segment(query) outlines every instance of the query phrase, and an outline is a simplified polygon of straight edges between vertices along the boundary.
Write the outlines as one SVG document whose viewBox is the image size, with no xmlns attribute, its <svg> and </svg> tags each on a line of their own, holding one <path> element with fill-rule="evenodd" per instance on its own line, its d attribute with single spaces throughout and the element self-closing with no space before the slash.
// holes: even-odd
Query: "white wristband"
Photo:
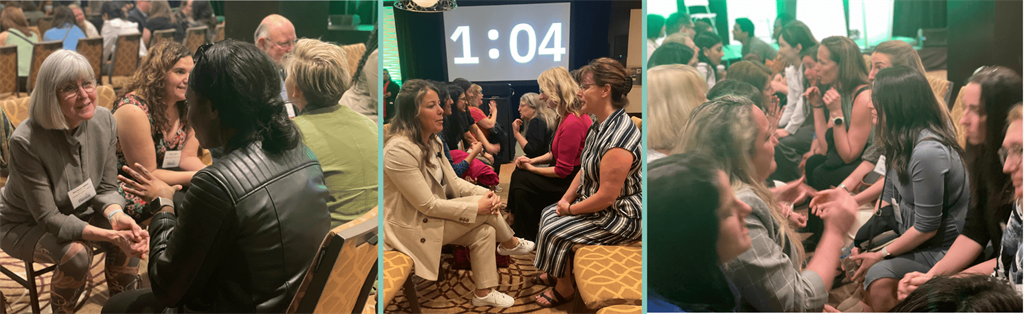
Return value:
<svg viewBox="0 0 1024 314">
<path fill-rule="evenodd" d="M 109 220 L 111 220 L 114 215 L 119 212 L 123 213 L 123 210 L 119 209 L 112 211 L 107 217 L 109 222 Z"/>
</svg>

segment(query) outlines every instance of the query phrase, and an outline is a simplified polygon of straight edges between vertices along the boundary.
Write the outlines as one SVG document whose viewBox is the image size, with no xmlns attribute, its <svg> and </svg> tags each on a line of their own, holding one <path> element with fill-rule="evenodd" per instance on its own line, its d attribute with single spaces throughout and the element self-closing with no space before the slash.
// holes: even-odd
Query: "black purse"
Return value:
<svg viewBox="0 0 1024 314">
<path fill-rule="evenodd" d="M 854 246 L 861 248 L 861 252 L 871 251 L 879 249 L 890 241 L 878 237 L 889 230 L 894 232 L 898 230 L 898 225 L 892 203 L 888 205 L 880 207 L 859 229 L 854 239 Z M 891 176 L 886 176 L 884 185 L 890 184 Z M 881 195 L 877 201 L 881 202 Z"/>
</svg>

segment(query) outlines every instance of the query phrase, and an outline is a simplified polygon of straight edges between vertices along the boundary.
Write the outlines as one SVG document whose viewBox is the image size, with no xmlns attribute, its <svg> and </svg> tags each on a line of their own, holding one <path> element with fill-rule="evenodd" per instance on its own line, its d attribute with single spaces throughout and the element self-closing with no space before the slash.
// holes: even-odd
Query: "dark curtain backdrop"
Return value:
<svg viewBox="0 0 1024 314">
<path fill-rule="evenodd" d="M 948 8 L 946 0 L 895 0 L 894 5 L 894 15 L 892 31 L 892 36 L 899 36 L 916 38 L 918 29 L 923 28 L 946 28 L 947 24 L 947 16 Z"/>
<path fill-rule="evenodd" d="M 567 2 L 571 2 L 570 17 L 569 70 L 580 68 L 596 58 L 607 57 L 624 61 L 626 57 L 625 45 L 617 42 L 626 40 L 628 32 L 629 8 L 641 8 L 641 1 L 630 1 L 630 5 L 611 1 L 562 1 L 540 0 L 514 1 L 478 1 L 465 0 L 458 2 L 459 6 L 492 5 Z M 442 14 L 416 13 L 395 9 L 395 29 L 402 73 L 405 79 L 428 79 L 440 81 L 450 81 L 456 78 L 447 77 L 445 43 Z M 521 95 L 528 92 L 540 92 L 536 80 L 522 81 L 492 82 L 474 82 L 482 87 L 485 97 L 497 96 L 510 98 L 510 103 L 517 107 Z M 516 109 L 507 114 L 518 117 Z M 610 25 L 618 25 L 613 30 Z M 624 12 L 612 12 L 616 10 Z"/>
</svg>

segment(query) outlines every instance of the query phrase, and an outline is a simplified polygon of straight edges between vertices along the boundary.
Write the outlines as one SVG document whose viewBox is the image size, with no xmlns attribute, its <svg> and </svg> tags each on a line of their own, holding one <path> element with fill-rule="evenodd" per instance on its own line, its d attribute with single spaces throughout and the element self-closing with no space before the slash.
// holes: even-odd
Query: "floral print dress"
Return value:
<svg viewBox="0 0 1024 314">
<path fill-rule="evenodd" d="M 180 124 L 174 135 L 171 139 L 165 141 L 163 132 L 156 126 L 149 110 L 148 106 L 144 100 L 134 95 L 127 95 L 114 103 L 113 113 L 125 105 L 133 105 L 137 106 L 144 111 L 149 119 L 151 127 L 151 136 L 155 146 L 156 158 L 156 165 L 160 168 L 163 164 L 164 156 L 167 151 L 182 150 L 184 146 L 187 135 L 183 124 Z M 130 216 L 138 222 L 144 221 L 151 216 L 146 209 L 146 202 L 140 198 L 124 191 L 126 186 L 123 182 L 119 184 L 119 193 L 125 197 L 126 203 L 124 212 Z M 119 141 L 117 147 L 116 154 L 118 162 L 118 173 L 131 179 L 130 175 L 122 170 L 123 166 L 128 165 Z"/>
</svg>

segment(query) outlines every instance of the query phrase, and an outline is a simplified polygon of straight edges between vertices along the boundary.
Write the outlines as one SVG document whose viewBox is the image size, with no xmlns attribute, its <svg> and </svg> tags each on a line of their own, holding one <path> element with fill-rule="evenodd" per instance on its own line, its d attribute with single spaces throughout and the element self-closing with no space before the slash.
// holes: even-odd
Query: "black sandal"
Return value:
<svg viewBox="0 0 1024 314">
<path fill-rule="evenodd" d="M 547 296 L 546 291 L 538 296 L 547 300 L 548 304 L 547 305 L 534 301 L 544 308 L 552 308 L 560 306 L 565 304 L 571 301 L 575 298 L 575 293 L 571 295 L 567 298 L 560 295 L 555 288 L 547 290 L 552 292 L 554 299 Z"/>
<path fill-rule="evenodd" d="M 550 286 L 552 287 L 556 285 L 557 281 L 557 278 L 549 275 L 547 280 L 542 279 L 543 273 L 541 275 L 537 275 L 531 278 L 531 282 L 533 285 L 537 285 Z"/>
</svg>

